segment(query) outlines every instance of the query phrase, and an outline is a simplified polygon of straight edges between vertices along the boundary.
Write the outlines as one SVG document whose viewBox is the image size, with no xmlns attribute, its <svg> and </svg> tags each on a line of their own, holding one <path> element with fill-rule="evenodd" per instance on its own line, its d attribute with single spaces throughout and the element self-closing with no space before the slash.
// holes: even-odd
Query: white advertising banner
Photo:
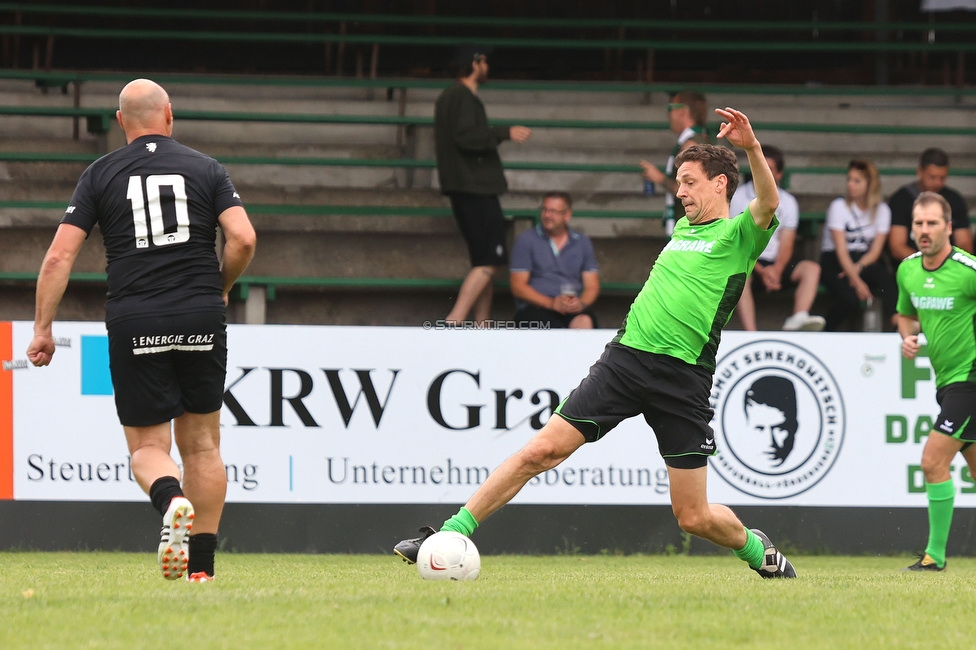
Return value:
<svg viewBox="0 0 976 650">
<path fill-rule="evenodd" d="M 613 335 L 612 330 L 581 331 L 427 330 L 421 328 L 232 325 L 222 421 L 222 452 L 228 475 L 228 501 L 263 503 L 463 503 L 494 468 L 528 441 L 582 378 Z M 782 504 L 816 506 L 926 506 L 919 461 L 926 436 L 938 414 L 933 376 L 927 358 L 903 361 L 897 334 L 753 333 L 725 332 L 711 397 L 718 453 L 709 461 L 709 499 L 731 505 Z M 16 322 L 9 328 L 11 356 L 2 370 L 11 377 L 8 397 L 12 423 L 12 451 L 0 454 L 0 472 L 12 477 L 13 499 L 24 500 L 138 501 L 146 498 L 133 480 L 123 435 L 115 413 L 107 360 L 107 341 L 102 323 L 55 323 L 58 348 L 51 366 L 37 370 L 23 359 L 32 332 L 31 323 Z M 651 430 L 640 416 L 623 423 L 598 443 L 585 445 L 562 465 L 532 480 L 513 502 L 527 504 L 669 504 L 667 472 Z M 953 468 L 958 506 L 976 505 L 976 483 L 960 458 Z"/>
</svg>

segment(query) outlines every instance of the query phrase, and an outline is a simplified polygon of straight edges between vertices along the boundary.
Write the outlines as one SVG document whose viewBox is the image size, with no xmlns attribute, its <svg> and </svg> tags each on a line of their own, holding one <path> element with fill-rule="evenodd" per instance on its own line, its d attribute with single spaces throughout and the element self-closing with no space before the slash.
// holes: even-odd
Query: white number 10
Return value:
<svg viewBox="0 0 976 650">
<path fill-rule="evenodd" d="M 142 178 L 138 176 L 130 176 L 126 198 L 131 202 L 135 232 L 136 248 L 148 248 L 150 230 L 152 235 L 152 241 L 155 246 L 163 246 L 187 242 L 190 235 L 189 229 L 190 223 L 188 213 L 184 178 L 176 173 L 168 175 L 151 175 L 146 178 L 146 193 L 148 200 L 143 195 Z M 165 233 L 160 192 L 160 187 L 170 187 L 173 193 L 177 228 L 175 232 Z M 149 222 L 147 224 L 146 207 L 148 203 Z"/>
</svg>

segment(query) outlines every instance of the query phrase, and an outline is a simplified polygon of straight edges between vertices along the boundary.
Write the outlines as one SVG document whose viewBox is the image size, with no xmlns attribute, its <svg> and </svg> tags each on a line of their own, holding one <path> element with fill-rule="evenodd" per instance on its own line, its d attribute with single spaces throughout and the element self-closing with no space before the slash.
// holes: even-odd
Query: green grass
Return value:
<svg viewBox="0 0 976 650">
<path fill-rule="evenodd" d="M 206 585 L 161 580 L 152 554 L 100 553 L 52 553 L 0 552 L 0 648 L 140 648 L 173 646 L 184 648 L 649 648 L 899 648 L 971 647 L 967 608 L 976 595 L 976 558 L 952 558 L 945 574 L 900 573 L 910 558 L 794 556 L 800 578 L 792 581 L 762 580 L 732 556 L 494 556 L 484 557 L 481 579 L 473 582 L 424 582 L 414 569 L 387 555 L 284 555 L 220 554 L 217 581 Z"/>
</svg>

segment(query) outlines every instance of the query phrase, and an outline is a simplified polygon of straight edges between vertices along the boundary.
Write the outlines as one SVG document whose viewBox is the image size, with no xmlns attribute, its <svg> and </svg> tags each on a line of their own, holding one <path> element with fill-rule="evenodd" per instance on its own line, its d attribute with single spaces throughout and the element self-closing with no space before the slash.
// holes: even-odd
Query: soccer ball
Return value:
<svg viewBox="0 0 976 650">
<path fill-rule="evenodd" d="M 454 531 L 441 531 L 427 538 L 422 544 L 418 552 L 417 563 L 418 570 L 422 578 L 429 580 L 474 580 L 479 576 L 481 565 L 480 555 L 474 544 L 468 537 Z"/>
</svg>

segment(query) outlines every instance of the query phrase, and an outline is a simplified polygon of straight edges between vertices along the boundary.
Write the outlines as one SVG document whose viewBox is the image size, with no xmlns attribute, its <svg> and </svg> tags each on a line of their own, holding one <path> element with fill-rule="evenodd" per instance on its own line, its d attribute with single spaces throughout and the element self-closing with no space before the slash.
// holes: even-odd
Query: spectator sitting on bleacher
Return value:
<svg viewBox="0 0 976 650">
<path fill-rule="evenodd" d="M 675 196 L 677 189 L 675 159 L 680 151 L 694 144 L 707 143 L 709 139 L 706 131 L 707 105 L 704 95 L 695 91 L 685 90 L 672 96 L 667 107 L 670 130 L 678 135 L 677 140 L 668 158 L 663 172 L 654 165 L 645 160 L 640 160 L 644 178 L 660 187 L 665 199 L 664 222 L 665 237 L 671 238 L 676 220 L 685 214 Z"/>
<path fill-rule="evenodd" d="M 512 294 L 516 301 L 515 321 L 523 328 L 593 328 L 597 326 L 592 307 L 600 292 L 598 269 L 592 244 L 588 237 L 567 227 L 572 216 L 571 198 L 567 193 L 554 191 L 544 194 L 539 223 L 519 236 L 513 247 L 510 265 L 510 284 Z"/>
<path fill-rule="evenodd" d="M 779 189 L 780 202 L 776 214 L 780 224 L 757 261 L 750 281 L 746 282 L 736 310 L 744 330 L 757 331 L 754 292 L 771 293 L 785 288 L 794 290 L 793 312 L 782 325 L 782 330 L 822 331 L 825 325 L 824 317 L 809 313 L 816 297 L 820 276 L 820 265 L 814 261 L 794 259 L 794 251 L 799 221 L 799 206 L 795 197 L 784 189 Z M 755 185 L 751 180 L 735 190 L 730 205 L 730 215 L 737 215 L 744 212 L 750 201 L 756 197 Z M 763 144 L 763 153 L 779 187 L 784 174 L 784 157 L 781 149 Z"/>
<path fill-rule="evenodd" d="M 861 312 L 861 302 L 870 303 L 876 295 L 882 299 L 883 330 L 892 330 L 897 298 L 897 287 L 893 275 L 882 257 L 891 223 L 891 213 L 888 205 L 881 200 L 880 176 L 874 164 L 863 160 L 852 160 L 849 164 L 846 179 L 846 196 L 835 199 L 828 208 L 821 247 L 821 281 L 831 297 L 831 308 L 827 316 L 825 330 L 838 331 Z"/>
<path fill-rule="evenodd" d="M 916 180 L 904 185 L 891 195 L 888 202 L 891 212 L 891 229 L 888 245 L 892 261 L 896 266 L 905 258 L 917 251 L 911 230 L 913 203 L 922 191 L 926 191 L 938 193 L 947 200 L 951 208 L 952 233 L 950 242 L 968 252 L 973 253 L 973 242 L 966 201 L 959 192 L 945 185 L 949 170 L 949 157 L 943 150 L 938 148 L 929 148 L 922 152 L 918 165 Z"/>
<path fill-rule="evenodd" d="M 522 143 L 530 137 L 531 130 L 523 126 L 489 126 L 484 105 L 477 96 L 478 87 L 487 80 L 489 67 L 485 48 L 461 48 L 452 65 L 457 82 L 442 92 L 436 101 L 434 131 L 438 175 L 441 191 L 449 197 L 454 217 L 467 244 L 472 268 L 465 277 L 453 308 L 445 319 L 452 324 L 465 320 L 472 311 L 477 322 L 486 321 L 490 315 L 494 277 L 507 260 L 505 241 L 506 225 L 498 196 L 508 189 L 497 147 L 504 139 Z"/>
</svg>

